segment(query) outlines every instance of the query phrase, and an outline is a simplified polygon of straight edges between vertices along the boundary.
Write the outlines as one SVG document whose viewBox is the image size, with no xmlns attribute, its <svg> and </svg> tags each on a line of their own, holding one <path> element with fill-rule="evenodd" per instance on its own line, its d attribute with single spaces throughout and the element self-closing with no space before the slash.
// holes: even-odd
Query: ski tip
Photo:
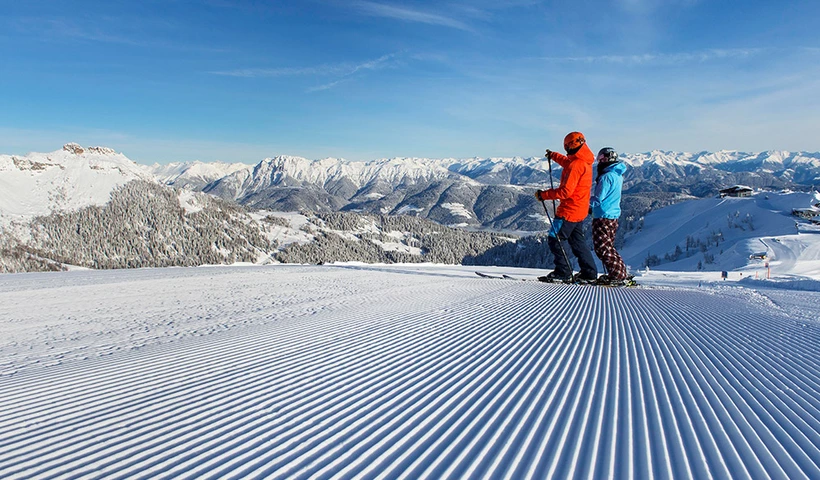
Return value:
<svg viewBox="0 0 820 480">
<path fill-rule="evenodd" d="M 473 272 L 480 277 L 485 278 L 501 279 L 503 277 L 488 274 L 481 272 L 475 271 L 477 272 Z"/>
</svg>

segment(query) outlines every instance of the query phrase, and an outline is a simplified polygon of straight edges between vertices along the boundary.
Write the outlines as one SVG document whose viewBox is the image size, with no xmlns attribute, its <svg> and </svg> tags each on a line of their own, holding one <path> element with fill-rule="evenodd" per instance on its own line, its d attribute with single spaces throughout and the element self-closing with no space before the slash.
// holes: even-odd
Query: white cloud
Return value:
<svg viewBox="0 0 820 480">
<path fill-rule="evenodd" d="M 22 35 L 53 42 L 63 42 L 67 40 L 105 44 L 123 45 L 140 48 L 173 50 L 186 52 L 190 51 L 214 53 L 223 53 L 229 50 L 223 48 L 171 40 L 171 33 L 181 28 L 173 23 L 111 16 L 97 16 L 93 18 L 79 16 L 75 18 L 51 18 L 29 17 L 16 19 L 11 27 Z M 144 35 L 147 30 L 151 35 Z"/>
<path fill-rule="evenodd" d="M 701 0 L 616 0 L 615 4 L 623 10 L 638 15 L 647 15 L 663 7 L 690 7 L 700 3 Z"/>
<path fill-rule="evenodd" d="M 324 66 L 304 67 L 290 67 L 268 68 L 246 68 L 222 71 L 212 71 L 211 74 L 225 76 L 249 78 L 268 77 L 305 76 L 316 75 L 320 76 L 325 75 L 339 74 L 345 69 L 340 65 L 322 65 Z"/>
<path fill-rule="evenodd" d="M 346 80 L 347 79 L 341 79 L 314 87 L 308 88 L 306 91 L 310 93 L 328 90 L 333 88 Z"/>
<path fill-rule="evenodd" d="M 212 71 L 211 74 L 217 75 L 249 78 L 268 77 L 307 76 L 340 76 L 345 77 L 353 75 L 364 70 L 376 70 L 389 67 L 390 62 L 399 55 L 394 53 L 384 55 L 376 59 L 366 61 L 358 64 L 342 63 L 338 64 L 300 67 L 258 68 L 247 68 L 223 71 Z"/>
<path fill-rule="evenodd" d="M 461 20 L 445 15 L 391 5 L 367 1 L 353 2 L 352 6 L 367 15 L 393 19 L 410 22 L 441 26 L 466 31 L 474 31 L 471 27 Z"/>
<path fill-rule="evenodd" d="M 678 65 L 690 63 L 700 63 L 737 58 L 746 58 L 758 55 L 765 49 L 751 48 L 753 49 L 714 49 L 697 52 L 689 52 L 665 54 L 610 55 L 571 57 L 544 57 L 544 60 L 563 62 L 620 64 L 627 65 Z"/>
</svg>

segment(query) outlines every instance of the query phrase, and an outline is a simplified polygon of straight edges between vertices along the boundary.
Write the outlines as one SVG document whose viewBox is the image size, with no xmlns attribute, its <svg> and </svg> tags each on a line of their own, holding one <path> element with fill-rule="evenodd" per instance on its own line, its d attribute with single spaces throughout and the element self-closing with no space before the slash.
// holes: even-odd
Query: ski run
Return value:
<svg viewBox="0 0 820 480">
<path fill-rule="evenodd" d="M 770 288 L 768 283 L 721 282 L 716 272 L 675 284 L 674 277 L 639 277 L 640 287 L 625 289 L 482 279 L 469 267 L 330 265 L 322 266 L 210 267 L 0 275 L 0 479 L 165 479 L 390 478 L 413 479 L 685 478 L 818 479 L 820 470 L 820 292 Z M 527 275 L 522 269 L 497 269 L 492 274 Z"/>
</svg>

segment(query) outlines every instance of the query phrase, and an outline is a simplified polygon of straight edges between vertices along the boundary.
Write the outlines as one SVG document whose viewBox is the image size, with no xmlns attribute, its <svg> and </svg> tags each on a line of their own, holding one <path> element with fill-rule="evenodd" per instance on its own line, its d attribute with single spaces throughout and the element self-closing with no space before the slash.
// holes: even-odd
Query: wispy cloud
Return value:
<svg viewBox="0 0 820 480">
<path fill-rule="evenodd" d="M 313 92 L 327 90 L 332 88 L 360 73 L 366 71 L 373 71 L 391 67 L 395 65 L 394 61 L 400 54 L 391 52 L 378 58 L 355 64 L 347 63 L 300 67 L 260 68 L 250 68 L 222 71 L 216 71 L 208 72 L 214 75 L 248 78 L 268 78 L 298 76 L 315 77 L 337 77 L 333 80 L 315 87 L 311 87 L 306 91 Z"/>
<path fill-rule="evenodd" d="M 348 75 L 354 74 L 362 70 L 375 70 L 386 67 L 390 62 L 392 60 L 398 55 L 394 53 L 384 55 L 376 59 L 362 63 L 357 65 L 352 68 Z"/>
<path fill-rule="evenodd" d="M 375 70 L 388 67 L 390 63 L 398 54 L 394 53 L 384 55 L 376 59 L 371 60 L 356 64 L 345 63 L 335 64 L 327 64 L 315 66 L 299 67 L 257 68 L 249 68 L 221 71 L 208 72 L 215 75 L 249 78 L 268 77 L 307 76 L 340 76 L 345 77 L 353 75 L 364 70 Z"/>
<path fill-rule="evenodd" d="M 615 5 L 625 11 L 635 14 L 643 15 L 652 13 L 663 7 L 676 7 L 687 8 L 699 4 L 703 0 L 615 0 Z"/>
<path fill-rule="evenodd" d="M 615 55 L 588 56 L 574 57 L 546 57 L 542 59 L 550 61 L 594 64 L 599 63 L 633 65 L 655 65 L 659 64 L 670 65 L 680 65 L 690 63 L 701 63 L 719 60 L 748 58 L 761 54 L 765 49 L 715 49 L 698 52 L 689 52 L 666 54 Z"/>
<path fill-rule="evenodd" d="M 199 45 L 194 45 L 162 39 L 161 30 L 166 32 L 178 27 L 172 24 L 143 21 L 141 25 L 136 26 L 134 20 L 108 16 L 99 18 L 93 20 L 85 19 L 41 18 L 33 17 L 18 19 L 14 25 L 15 29 L 23 34 L 54 42 L 62 42 L 68 40 L 106 44 L 111 44 L 142 48 L 154 48 L 181 51 L 194 51 L 220 53 L 228 50 L 221 48 L 212 48 Z M 116 26 L 127 25 L 131 29 L 121 28 L 117 29 L 116 33 L 112 33 L 111 25 Z M 145 34 L 146 30 L 150 35 Z"/>
<path fill-rule="evenodd" d="M 405 7 L 367 1 L 358 1 L 351 4 L 356 9 L 367 15 L 378 17 L 394 19 L 409 22 L 440 26 L 466 31 L 473 32 L 473 28 L 463 21 L 459 19 L 436 12 L 424 11 Z"/>
<path fill-rule="evenodd" d="M 396 54 L 388 54 L 376 59 L 355 65 L 346 72 L 342 74 L 340 79 L 315 87 L 309 88 L 308 92 L 314 92 L 328 90 L 351 78 L 359 72 L 376 70 L 386 68 L 391 65 L 391 61 L 396 57 Z"/>
<path fill-rule="evenodd" d="M 338 80 L 321 85 L 314 87 L 308 88 L 306 91 L 310 93 L 323 91 L 331 89 L 344 82 L 348 79 L 344 78 Z"/>
<path fill-rule="evenodd" d="M 141 47 L 151 46 L 151 44 L 143 39 L 129 37 L 121 33 L 113 34 L 106 32 L 97 26 L 89 24 L 85 25 L 74 20 L 58 19 L 22 18 L 16 23 L 15 28 L 22 33 L 57 40 L 71 39 L 101 43 L 110 43 Z M 111 19 L 105 19 L 104 24 L 111 23 Z"/>
<path fill-rule="evenodd" d="M 305 76 L 324 76 L 342 73 L 346 69 L 340 65 L 321 65 L 323 66 L 305 67 L 291 67 L 269 68 L 246 68 L 222 71 L 214 71 L 208 72 L 214 75 L 249 78 L 272 77 Z"/>
</svg>

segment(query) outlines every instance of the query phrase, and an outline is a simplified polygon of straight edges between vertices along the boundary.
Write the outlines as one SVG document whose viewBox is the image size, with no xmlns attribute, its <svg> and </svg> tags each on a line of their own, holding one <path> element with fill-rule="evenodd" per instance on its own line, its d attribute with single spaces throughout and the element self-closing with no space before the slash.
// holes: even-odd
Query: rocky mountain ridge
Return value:
<svg viewBox="0 0 820 480">
<path fill-rule="evenodd" d="M 266 159 L 254 166 L 238 170 L 203 187 L 202 191 L 254 208 L 288 211 L 349 211 L 376 214 L 411 214 L 425 217 L 444 224 L 492 229 L 537 230 L 543 227 L 543 208 L 529 198 L 533 190 L 549 185 L 549 165 L 545 158 L 530 157 L 451 159 L 403 158 L 382 159 L 365 162 L 352 162 L 331 158 L 312 161 L 301 157 L 279 156 Z M 689 153 L 654 151 L 642 154 L 625 154 L 621 156 L 628 166 L 624 186 L 626 210 L 630 212 L 629 203 L 645 204 L 647 198 L 670 200 L 676 198 L 714 196 L 721 188 L 736 184 L 748 185 L 754 188 L 808 188 L 814 183 L 820 183 L 820 153 L 774 151 L 754 154 L 732 151 Z M 553 164 L 554 183 L 559 180 L 561 167 Z"/>
</svg>

